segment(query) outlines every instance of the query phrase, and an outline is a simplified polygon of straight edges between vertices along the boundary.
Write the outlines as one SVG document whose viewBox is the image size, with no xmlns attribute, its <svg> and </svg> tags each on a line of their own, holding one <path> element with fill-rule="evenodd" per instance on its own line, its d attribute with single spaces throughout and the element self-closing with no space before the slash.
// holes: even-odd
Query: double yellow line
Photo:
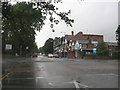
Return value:
<svg viewBox="0 0 120 90">
<path fill-rule="evenodd" d="M 0 80 L 3 80 L 4 79 L 12 73 L 9 73 L 5 74 L 7 73 L 4 74 L 0 76 Z"/>
</svg>

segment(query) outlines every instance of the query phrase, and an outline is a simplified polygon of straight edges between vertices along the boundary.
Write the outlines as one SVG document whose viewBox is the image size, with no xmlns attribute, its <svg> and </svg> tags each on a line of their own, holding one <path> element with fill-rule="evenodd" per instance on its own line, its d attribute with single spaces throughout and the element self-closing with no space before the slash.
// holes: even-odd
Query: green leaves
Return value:
<svg viewBox="0 0 120 90">
<path fill-rule="evenodd" d="M 108 55 L 108 50 L 104 42 L 102 41 L 101 43 L 100 41 L 97 47 L 97 55 Z"/>
<path fill-rule="evenodd" d="M 59 12 L 57 11 L 58 9 L 55 5 L 49 2 L 19 2 L 13 5 L 12 5 L 9 3 L 5 2 L 1 5 L 3 5 L 2 11 L 3 19 L 2 17 L 3 25 L 3 30 L 4 32 L 2 33 L 3 37 L 3 46 L 5 49 L 5 44 L 10 43 L 14 46 L 13 49 L 13 50 L 19 54 L 20 50 L 22 49 L 22 52 L 25 53 L 26 51 L 26 46 L 30 47 L 29 48 L 28 52 L 29 54 L 34 47 L 35 39 L 35 34 L 36 36 L 35 30 L 40 31 L 45 23 L 44 22 L 47 18 L 47 16 L 50 16 L 49 21 L 51 22 L 50 27 L 52 28 L 54 28 L 54 23 L 55 24 L 58 24 L 60 20 L 56 19 L 54 16 L 55 13 L 61 20 L 65 21 L 66 24 L 72 26 L 72 24 L 74 21 L 75 20 L 71 19 L 68 17 L 71 11 L 70 10 L 67 12 Z M 54 0 L 56 4 L 57 3 L 62 1 L 61 0 Z M 52 53 L 51 49 L 50 52 Z M 54 29 L 53 29 L 53 33 L 54 31 Z M 51 42 L 50 45 L 52 45 Z"/>
<path fill-rule="evenodd" d="M 52 53 L 51 54 L 53 53 L 53 40 L 54 39 L 50 38 L 47 40 L 46 41 L 43 47 L 42 48 L 42 52 L 44 52 L 46 54 Z"/>
</svg>

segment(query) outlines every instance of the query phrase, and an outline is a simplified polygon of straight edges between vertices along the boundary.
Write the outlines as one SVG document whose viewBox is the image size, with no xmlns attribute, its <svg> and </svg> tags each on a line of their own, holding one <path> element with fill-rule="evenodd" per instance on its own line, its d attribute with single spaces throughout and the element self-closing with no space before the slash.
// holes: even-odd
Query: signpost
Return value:
<svg viewBox="0 0 120 90">
<path fill-rule="evenodd" d="M 4 49 L 8 50 L 12 50 L 12 45 L 10 44 L 6 44 L 6 48 Z"/>
</svg>

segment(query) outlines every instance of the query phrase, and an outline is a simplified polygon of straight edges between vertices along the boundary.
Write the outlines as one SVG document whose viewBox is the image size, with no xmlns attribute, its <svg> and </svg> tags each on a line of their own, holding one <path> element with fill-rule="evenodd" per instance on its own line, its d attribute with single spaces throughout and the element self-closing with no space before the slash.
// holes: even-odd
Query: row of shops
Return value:
<svg viewBox="0 0 120 90">
<path fill-rule="evenodd" d="M 71 35 L 66 35 L 63 37 L 59 38 L 54 41 L 54 46 L 53 44 L 54 49 L 54 53 L 59 55 L 61 57 L 76 58 L 80 58 L 81 56 L 81 58 L 86 54 L 96 53 L 96 49 L 99 42 L 103 41 L 103 35 L 98 35 L 88 34 L 84 34 L 81 32 L 80 32 L 75 35 L 74 34 L 73 30 Z"/>
</svg>

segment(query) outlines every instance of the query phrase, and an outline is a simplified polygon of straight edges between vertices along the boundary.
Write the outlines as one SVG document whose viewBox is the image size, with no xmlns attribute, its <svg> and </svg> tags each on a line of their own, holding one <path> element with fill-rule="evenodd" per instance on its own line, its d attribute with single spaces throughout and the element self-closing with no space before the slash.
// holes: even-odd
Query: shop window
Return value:
<svg viewBox="0 0 120 90">
<path fill-rule="evenodd" d="M 88 45 L 84 44 L 83 43 L 82 48 L 87 48 L 87 46 Z"/>
<path fill-rule="evenodd" d="M 94 47 L 97 47 L 97 44 L 94 44 Z"/>
</svg>

